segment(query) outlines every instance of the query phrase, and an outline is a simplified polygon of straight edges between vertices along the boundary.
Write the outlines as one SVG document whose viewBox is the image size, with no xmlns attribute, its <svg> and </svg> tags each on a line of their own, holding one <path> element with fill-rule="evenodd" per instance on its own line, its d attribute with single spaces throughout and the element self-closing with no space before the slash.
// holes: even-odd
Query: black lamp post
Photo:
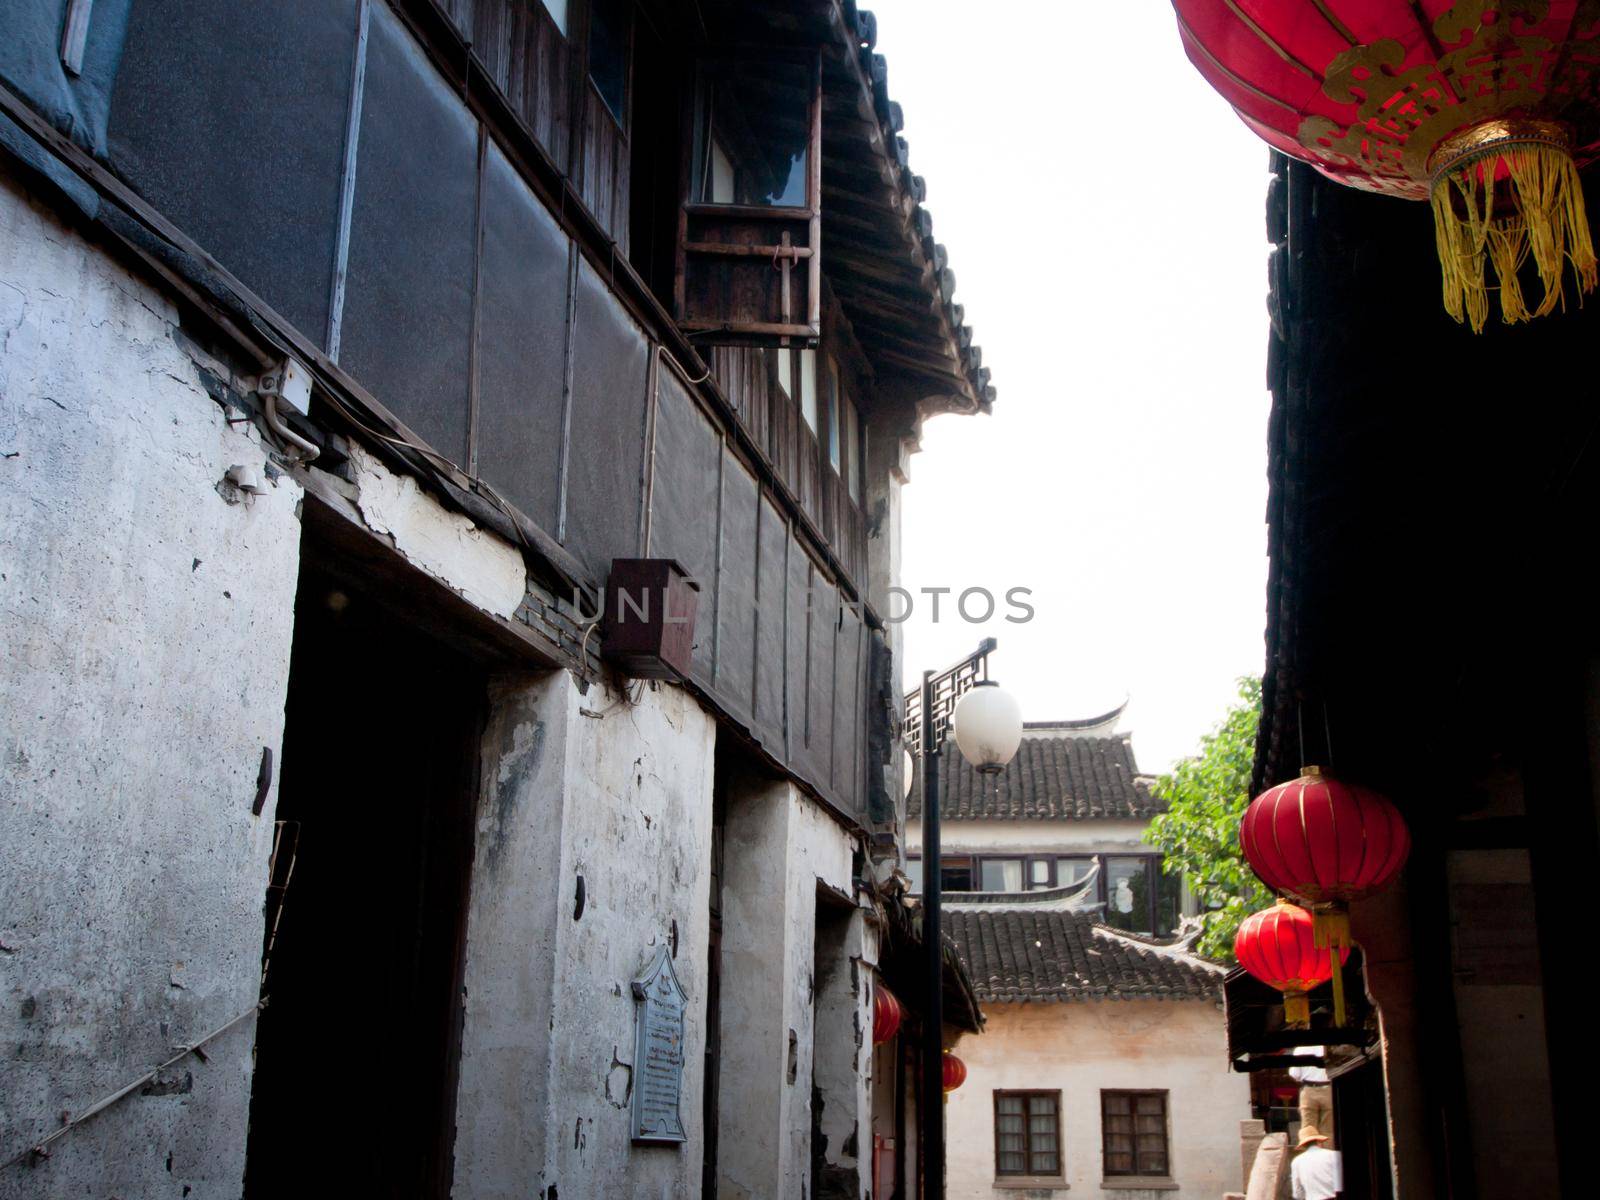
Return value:
<svg viewBox="0 0 1600 1200">
<path fill-rule="evenodd" d="M 926 1200 L 944 1200 L 945 1170 L 942 1017 L 943 947 L 941 925 L 941 842 L 939 808 L 939 765 L 946 736 L 953 732 L 962 755 L 981 773 L 997 773 L 1012 759 L 1020 742 L 1022 727 L 1018 703 L 987 678 L 988 656 L 997 646 L 995 638 L 984 639 L 973 654 L 940 673 L 924 672 L 920 690 L 907 696 L 902 735 L 909 751 L 920 761 L 922 790 L 923 933 L 927 995 L 919 1100 L 922 1197 Z"/>
</svg>

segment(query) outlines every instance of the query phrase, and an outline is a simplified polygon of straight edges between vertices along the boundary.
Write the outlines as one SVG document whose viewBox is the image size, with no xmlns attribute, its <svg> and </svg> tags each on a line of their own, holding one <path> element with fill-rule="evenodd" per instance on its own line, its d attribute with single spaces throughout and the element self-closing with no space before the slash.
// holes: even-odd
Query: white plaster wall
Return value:
<svg viewBox="0 0 1600 1200">
<path fill-rule="evenodd" d="M 681 688 L 645 687 L 634 704 L 601 687 L 581 695 L 570 675 L 563 672 L 497 684 L 486 739 L 465 971 L 465 1014 L 456 1142 L 456 1195 L 481 1200 L 503 1197 L 680 1197 L 698 1195 L 703 1151 L 702 1098 L 715 722 Z M 631 1095 L 635 1010 L 630 981 L 675 931 L 678 949 L 674 968 L 688 996 L 681 1110 L 690 1140 L 682 1146 L 634 1146 L 631 1141 Z M 579 876 L 585 892 L 581 916 L 575 914 Z"/>
<path fill-rule="evenodd" d="M 1064 852 L 1153 853 L 1155 849 L 1141 839 L 1149 821 L 1138 819 L 1096 819 L 1088 820 L 941 820 L 941 841 L 944 854 L 1060 851 Z M 921 821 L 908 821 L 906 838 L 908 853 L 919 854 L 921 846 Z"/>
<path fill-rule="evenodd" d="M 250 814 L 263 747 L 280 750 L 298 561 L 297 488 L 285 479 L 241 503 L 227 503 L 216 488 L 231 464 L 264 465 L 265 452 L 249 426 L 229 427 L 173 335 L 178 316 L 166 299 L 28 199 L 14 178 L 0 171 L 0 637 L 0 1039 L 6 1057 L 0 1094 L 0 1162 L 56 1127 L 62 1110 L 78 1111 L 147 1071 L 183 1045 L 249 1009 L 256 999 L 275 791 L 260 817 Z M 237 1196 L 243 1172 L 254 1018 L 171 1070 L 156 1094 L 135 1094 L 59 1140 L 42 1167 L 0 1169 L 0 1196 Z"/>
<path fill-rule="evenodd" d="M 490 687 L 490 710 L 482 746 L 481 780 L 463 976 L 463 1036 L 456 1115 L 455 1192 L 464 1197 L 490 1198 L 544 1194 L 553 993 L 557 976 L 557 921 L 560 902 L 561 819 L 570 721 L 569 678 L 563 671 L 503 680 Z"/>
<path fill-rule="evenodd" d="M 719 1135 L 719 1195 L 724 1200 L 753 1200 L 810 1195 L 811 1081 L 816 1032 L 812 1016 L 818 883 L 851 896 L 853 844 L 845 831 L 794 785 L 783 781 L 749 781 L 731 793 L 726 823 Z M 856 1019 L 848 1030 L 842 1021 L 821 1031 L 821 1037 L 854 1039 L 865 1025 L 866 993 L 857 971 Z M 855 1124 L 860 1129 L 867 1103 L 865 1080 L 857 1091 Z M 789 1078 L 789 1032 L 795 1033 L 794 1079 Z M 863 1072 L 869 1055 L 858 1045 L 855 1057 Z M 871 949 L 864 934 L 858 933 L 862 954 Z"/>
<path fill-rule="evenodd" d="M 962 1038 L 957 1050 L 970 1069 L 965 1084 L 950 1096 L 947 1112 L 947 1183 L 949 1200 L 1018 1196 L 1016 1187 L 995 1186 L 993 1095 L 994 1090 L 1060 1090 L 1066 1190 L 1042 1186 L 1026 1194 L 1111 1200 L 1152 1200 L 1175 1197 L 1215 1200 L 1227 1191 L 1240 1191 L 1239 1122 L 1250 1117 L 1248 1080 L 1227 1070 L 1224 1017 L 1218 1004 L 1204 1001 L 1127 1000 L 1038 1004 L 985 1004 L 987 1025 L 983 1036 Z M 1165 1089 L 1169 1091 L 1169 1144 L 1175 1188 L 1102 1187 L 1100 1089 Z"/>
</svg>

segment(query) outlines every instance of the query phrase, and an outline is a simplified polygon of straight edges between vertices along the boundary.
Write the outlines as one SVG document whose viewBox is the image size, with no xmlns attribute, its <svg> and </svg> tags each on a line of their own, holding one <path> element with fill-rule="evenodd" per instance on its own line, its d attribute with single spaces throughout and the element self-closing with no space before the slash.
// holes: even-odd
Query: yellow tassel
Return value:
<svg viewBox="0 0 1600 1200">
<path fill-rule="evenodd" d="M 1316 947 L 1328 950 L 1332 971 L 1331 977 L 1334 1005 L 1334 1024 L 1341 1029 L 1347 1024 L 1342 962 L 1350 947 L 1350 931 L 1348 913 L 1341 907 L 1321 905 L 1313 908 L 1313 936 Z"/>
<path fill-rule="evenodd" d="M 1289 1029 L 1308 1029 L 1310 1025 L 1310 1006 L 1307 994 L 1300 992 L 1285 992 L 1284 1000 L 1285 1027 Z"/>
<path fill-rule="evenodd" d="M 1503 322 L 1514 323 L 1550 314 L 1565 300 L 1564 275 L 1570 262 L 1581 295 L 1594 291 L 1600 276 L 1578 170 L 1570 154 L 1560 146 L 1541 141 L 1509 142 L 1455 161 L 1436 175 L 1431 193 L 1445 307 L 1452 317 L 1481 333 L 1489 312 L 1486 265 L 1494 268 Z M 1530 311 L 1517 274 L 1531 256 L 1543 288 L 1543 298 Z M 1495 216 L 1496 177 L 1502 165 L 1506 170 L 1511 211 Z"/>
</svg>

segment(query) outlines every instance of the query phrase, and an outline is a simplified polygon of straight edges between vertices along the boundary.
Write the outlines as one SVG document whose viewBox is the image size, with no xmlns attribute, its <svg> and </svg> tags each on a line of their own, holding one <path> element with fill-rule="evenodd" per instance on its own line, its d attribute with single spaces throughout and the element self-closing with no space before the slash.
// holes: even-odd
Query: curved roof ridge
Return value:
<svg viewBox="0 0 1600 1200">
<path fill-rule="evenodd" d="M 1131 701 L 1131 694 L 1126 694 L 1120 704 L 1103 714 L 1094 717 L 1039 721 L 1027 721 L 1023 723 L 1024 730 L 1064 729 L 1062 730 L 1089 729 L 1113 722 L 1123 715 Z"/>
</svg>

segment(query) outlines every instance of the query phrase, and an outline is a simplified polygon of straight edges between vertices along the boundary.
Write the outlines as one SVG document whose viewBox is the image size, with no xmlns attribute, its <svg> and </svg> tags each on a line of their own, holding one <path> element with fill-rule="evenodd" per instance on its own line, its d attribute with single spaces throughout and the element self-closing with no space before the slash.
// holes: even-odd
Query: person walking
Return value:
<svg viewBox="0 0 1600 1200">
<path fill-rule="evenodd" d="M 1295 1156 L 1291 1164 L 1291 1188 L 1293 1200 L 1336 1200 L 1342 1190 L 1342 1162 L 1340 1152 L 1327 1148 L 1328 1136 L 1302 1127 Z"/>
</svg>

